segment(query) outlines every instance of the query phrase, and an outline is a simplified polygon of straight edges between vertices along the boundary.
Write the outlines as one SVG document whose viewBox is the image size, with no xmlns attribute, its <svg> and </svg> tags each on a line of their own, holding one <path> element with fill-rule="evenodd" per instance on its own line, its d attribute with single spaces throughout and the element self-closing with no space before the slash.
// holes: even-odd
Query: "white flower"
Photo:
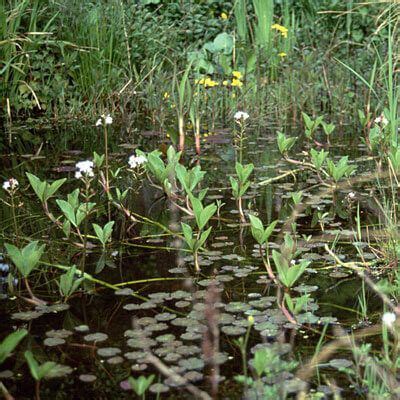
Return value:
<svg viewBox="0 0 400 400">
<path fill-rule="evenodd" d="M 388 327 L 392 327 L 394 323 L 396 320 L 396 314 L 391 312 L 385 312 L 382 317 L 382 322 L 384 325 Z"/>
<path fill-rule="evenodd" d="M 245 112 L 241 111 L 239 111 L 235 113 L 234 118 L 236 121 L 237 122 L 239 123 L 248 119 L 249 118 L 249 114 Z"/>
<path fill-rule="evenodd" d="M 354 199 L 355 197 L 355 193 L 353 192 L 349 192 L 348 195 L 349 200 L 350 199 Z"/>
<path fill-rule="evenodd" d="M 84 160 L 86 161 L 81 161 L 77 163 L 75 167 L 76 167 L 77 171 L 75 173 L 75 178 L 80 179 L 84 175 L 88 177 L 93 177 L 94 175 L 93 169 L 94 165 L 93 161 L 88 160 Z"/>
<path fill-rule="evenodd" d="M 15 178 L 11 178 L 5 181 L 4 182 L 2 186 L 4 190 L 10 191 L 14 190 L 18 187 L 19 183 Z"/>
<path fill-rule="evenodd" d="M 96 121 L 95 125 L 96 127 L 104 125 L 103 124 L 103 120 L 105 125 L 111 125 L 113 122 L 113 118 L 109 115 L 111 114 L 104 115 L 104 114 Z"/>
<path fill-rule="evenodd" d="M 387 119 L 384 115 L 385 114 L 381 114 L 381 115 L 377 117 L 374 121 L 375 123 L 380 124 L 383 126 L 386 126 L 388 124 L 388 120 Z"/>
<path fill-rule="evenodd" d="M 148 161 L 147 160 L 145 156 L 141 155 L 137 156 L 133 155 L 129 157 L 128 163 L 132 169 L 133 169 L 140 165 L 141 165 Z"/>
</svg>

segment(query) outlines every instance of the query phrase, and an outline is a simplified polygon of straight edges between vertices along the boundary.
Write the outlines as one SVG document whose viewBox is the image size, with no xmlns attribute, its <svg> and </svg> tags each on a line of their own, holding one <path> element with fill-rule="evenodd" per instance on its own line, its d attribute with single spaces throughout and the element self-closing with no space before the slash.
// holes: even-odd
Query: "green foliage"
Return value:
<svg viewBox="0 0 400 400">
<path fill-rule="evenodd" d="M 42 181 L 34 175 L 30 173 L 26 173 L 29 181 L 36 194 L 42 203 L 46 203 L 50 197 L 52 197 L 64 183 L 66 180 L 66 178 L 59 179 L 50 184 L 46 181 Z"/>
<path fill-rule="evenodd" d="M 335 164 L 332 160 L 328 159 L 327 162 L 327 171 L 329 174 L 334 180 L 336 182 L 345 177 L 349 177 L 356 169 L 357 167 L 353 165 L 349 165 L 348 160 L 348 156 L 344 156 Z"/>
<path fill-rule="evenodd" d="M 115 222 L 116 221 L 110 221 L 102 228 L 97 224 L 94 223 L 92 224 L 96 234 L 97 238 L 101 243 L 103 247 L 104 248 L 105 248 L 108 241 L 110 240 Z"/>
<path fill-rule="evenodd" d="M 279 150 L 283 155 L 287 155 L 288 151 L 292 148 L 297 139 L 297 137 L 293 137 L 287 138 L 286 137 L 283 132 L 278 132 L 277 137 L 277 141 Z"/>
<path fill-rule="evenodd" d="M 329 154 L 329 152 L 327 152 L 323 149 L 321 149 L 318 153 L 318 151 L 312 148 L 310 151 L 311 159 L 312 163 L 317 170 L 321 170 L 321 169 L 324 164 L 326 159 Z"/>
<path fill-rule="evenodd" d="M 20 249 L 15 246 L 11 244 L 5 243 L 5 245 L 8 255 L 19 271 L 24 278 L 27 278 L 29 275 L 35 268 L 39 262 L 44 250 L 45 245 L 38 246 L 38 241 L 32 241 L 24 247 L 25 248 Z"/>
<path fill-rule="evenodd" d="M 214 204 L 209 204 L 208 206 L 204 207 L 200 199 L 195 197 L 194 195 L 190 194 L 189 196 L 191 204 L 193 208 L 193 210 L 197 225 L 199 230 L 202 230 L 204 227 L 215 213 L 217 210 L 217 206 Z"/>
<path fill-rule="evenodd" d="M 280 376 L 283 376 L 293 370 L 297 366 L 297 362 L 283 360 L 278 353 L 273 347 L 265 347 L 256 351 L 253 358 L 250 362 L 254 371 L 255 378 L 240 375 L 235 377 L 235 380 L 245 385 L 247 388 L 246 398 L 257 398 L 268 400 L 272 400 L 280 398 L 286 398 L 285 386 L 279 380 L 275 379 Z"/>
<path fill-rule="evenodd" d="M 264 228 L 262 221 L 257 217 L 253 215 L 249 214 L 252 235 L 259 245 L 262 245 L 268 242 L 268 240 L 274 229 L 278 221 L 273 221 L 268 227 Z"/>
<path fill-rule="evenodd" d="M 128 380 L 130 385 L 134 391 L 138 396 L 143 396 L 152 383 L 155 377 L 155 375 L 151 375 L 147 377 L 143 376 L 141 376 L 136 379 L 132 377 L 129 377 Z"/>
<path fill-rule="evenodd" d="M 148 154 L 146 154 L 147 159 L 147 163 L 145 165 L 146 170 L 152 174 L 163 187 L 165 186 L 166 182 L 172 185 L 176 185 L 174 181 L 176 168 L 179 162 L 181 156 L 181 152 L 176 152 L 173 146 L 170 146 L 167 151 L 167 162 L 165 163 L 161 158 L 162 153 L 157 150 L 155 150 Z M 144 155 L 144 152 L 137 151 L 137 155 Z"/>
<path fill-rule="evenodd" d="M 0 366 L 5 360 L 5 359 L 9 357 L 21 340 L 27 335 L 28 331 L 25 329 L 20 329 L 8 335 L 0 344 Z"/>
<path fill-rule="evenodd" d="M 294 315 L 296 315 L 303 311 L 307 305 L 310 298 L 310 294 L 305 294 L 301 296 L 296 298 L 292 298 L 288 293 L 284 293 L 284 298 L 290 312 Z"/>
<path fill-rule="evenodd" d="M 188 171 L 185 166 L 181 164 L 177 164 L 175 168 L 176 176 L 184 189 L 189 196 L 197 186 L 203 179 L 206 173 L 205 171 L 202 171 L 200 166 L 196 166 L 192 168 L 192 169 Z"/>
<path fill-rule="evenodd" d="M 254 169 L 254 165 L 252 164 L 243 165 L 237 161 L 235 165 L 236 172 L 238 179 L 236 179 L 233 177 L 229 177 L 232 189 L 233 196 L 237 199 L 243 196 L 247 191 L 251 183 L 250 183 L 249 179 L 250 175 Z"/>
<path fill-rule="evenodd" d="M 79 199 L 79 189 L 75 189 L 72 193 L 68 194 L 67 201 L 61 199 L 57 199 L 56 202 L 63 213 L 68 223 L 72 224 L 76 228 L 78 228 L 82 222 L 89 214 L 96 204 L 89 202 L 85 203 L 81 203 Z"/>
<path fill-rule="evenodd" d="M 305 130 L 305 134 L 307 138 L 311 138 L 314 133 L 318 127 L 323 121 L 323 117 L 322 116 L 318 117 L 314 120 L 304 112 L 302 112 L 303 120 L 306 128 Z"/>
<path fill-rule="evenodd" d="M 25 351 L 24 355 L 29 367 L 30 372 L 32 376 L 36 381 L 40 381 L 43 379 L 48 379 L 55 378 L 66 375 L 71 372 L 70 368 L 56 363 L 52 361 L 47 361 L 43 364 L 39 364 L 33 355 L 31 351 Z"/>
<path fill-rule="evenodd" d="M 84 278 L 76 278 L 77 273 L 76 266 L 72 266 L 66 273 L 61 275 L 60 278 L 59 283 L 59 287 L 60 293 L 63 297 L 68 298 L 76 291 L 84 280 Z"/>
<path fill-rule="evenodd" d="M 331 123 L 327 123 L 323 121 L 321 121 L 322 126 L 325 134 L 329 137 L 332 133 L 334 130 L 336 126 L 335 125 Z"/>
</svg>

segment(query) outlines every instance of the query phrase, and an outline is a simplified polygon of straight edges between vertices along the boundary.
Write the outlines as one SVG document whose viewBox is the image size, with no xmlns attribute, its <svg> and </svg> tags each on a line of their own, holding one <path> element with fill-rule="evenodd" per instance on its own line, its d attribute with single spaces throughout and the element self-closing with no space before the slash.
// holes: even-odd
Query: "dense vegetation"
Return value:
<svg viewBox="0 0 400 400">
<path fill-rule="evenodd" d="M 5 0 L 0 2 L 0 97 L 4 132 L 1 139 L 3 188 L 0 200 L 0 395 L 7 399 L 132 398 L 215 398 L 282 399 L 399 398 L 400 329 L 399 214 L 400 145 L 399 135 L 399 49 L 398 30 L 400 7 L 397 1 L 279 0 L 137 0 Z"/>
</svg>

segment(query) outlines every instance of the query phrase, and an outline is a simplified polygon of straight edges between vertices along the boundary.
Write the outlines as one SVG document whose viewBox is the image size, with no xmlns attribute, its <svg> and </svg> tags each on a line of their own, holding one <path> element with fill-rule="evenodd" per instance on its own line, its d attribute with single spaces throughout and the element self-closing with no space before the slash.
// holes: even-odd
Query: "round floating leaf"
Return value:
<svg viewBox="0 0 400 400">
<path fill-rule="evenodd" d="M 149 365 L 141 363 L 143 364 L 136 364 L 131 366 L 131 370 L 135 372 L 143 371 L 147 369 Z"/>
<path fill-rule="evenodd" d="M 184 378 L 185 379 L 191 382 L 197 382 L 202 380 L 204 376 L 204 375 L 200 373 L 197 371 L 189 371 L 183 376 Z"/>
<path fill-rule="evenodd" d="M 172 320 L 176 318 L 176 314 L 174 314 L 166 312 L 166 313 L 157 314 L 155 317 L 157 321 L 168 321 Z"/>
<path fill-rule="evenodd" d="M 175 336 L 172 334 L 164 334 L 166 335 L 161 335 L 156 337 L 156 340 L 161 343 L 167 343 L 175 340 Z"/>
<path fill-rule="evenodd" d="M 239 302 L 231 302 L 225 306 L 225 309 L 227 312 L 236 313 L 244 312 L 250 309 L 251 307 L 250 305 L 245 303 Z"/>
<path fill-rule="evenodd" d="M 200 347 L 192 345 L 191 346 L 187 345 L 184 345 L 177 348 L 176 351 L 178 353 L 185 356 L 188 356 L 200 353 L 201 351 Z"/>
<path fill-rule="evenodd" d="M 59 378 L 64 377 L 68 375 L 73 371 L 71 367 L 65 365 L 59 364 L 54 363 L 54 365 L 51 370 L 47 372 L 45 379 Z"/>
<path fill-rule="evenodd" d="M 184 359 L 179 361 L 178 364 L 181 367 L 187 370 L 198 370 L 203 368 L 204 366 L 204 362 L 202 359 L 193 357 L 189 357 L 191 358 Z"/>
<path fill-rule="evenodd" d="M 189 340 L 189 341 L 193 340 L 197 340 L 202 338 L 202 334 L 193 332 L 186 332 L 179 337 L 184 340 Z"/>
<path fill-rule="evenodd" d="M 78 325 L 80 326 L 76 326 L 75 329 L 74 327 L 75 331 L 80 332 L 87 332 L 89 331 L 89 327 L 86 325 Z"/>
<path fill-rule="evenodd" d="M 149 333 L 162 331 L 168 329 L 168 325 L 164 323 L 157 323 L 155 324 L 151 324 L 145 327 L 144 331 L 145 333 L 149 332 Z"/>
<path fill-rule="evenodd" d="M 150 317 L 143 317 L 141 318 L 136 320 L 136 322 L 138 325 L 145 326 L 152 324 L 158 323 L 156 322 L 158 321 L 154 318 Z"/>
<path fill-rule="evenodd" d="M 146 348 L 154 346 L 158 343 L 157 342 L 150 338 L 142 337 L 140 338 L 133 338 L 128 340 L 127 343 L 128 346 L 134 348 Z"/>
<path fill-rule="evenodd" d="M 83 381 L 81 382 L 89 383 L 93 382 L 98 378 L 94 375 L 90 374 L 82 374 L 79 376 L 79 380 Z"/>
<path fill-rule="evenodd" d="M 169 391 L 169 387 L 163 384 L 159 383 L 154 383 L 156 384 L 152 384 L 149 389 L 150 392 L 155 394 L 164 393 L 168 392 Z"/>
<path fill-rule="evenodd" d="M 230 336 L 235 336 L 242 335 L 246 333 L 246 329 L 242 327 L 229 325 L 227 326 L 223 326 L 221 329 L 222 332 Z"/>
<path fill-rule="evenodd" d="M 191 303 L 188 301 L 180 300 L 175 303 L 175 306 L 178 308 L 185 308 L 189 306 L 190 306 Z"/>
<path fill-rule="evenodd" d="M 48 337 L 50 338 L 46 338 L 43 343 L 44 343 L 45 346 L 47 346 L 51 347 L 61 345 L 65 343 L 65 340 L 62 338 L 52 337 Z"/>
<path fill-rule="evenodd" d="M 107 359 L 107 363 L 111 365 L 115 365 L 123 363 L 124 361 L 123 357 L 119 356 L 113 356 L 115 357 L 111 357 Z"/>
<path fill-rule="evenodd" d="M 43 315 L 44 313 L 40 311 L 28 311 L 26 312 L 19 312 L 11 314 L 11 318 L 14 319 L 18 320 L 29 321 L 37 318 Z"/>
<path fill-rule="evenodd" d="M 172 362 L 172 363 L 176 362 L 182 358 L 182 355 L 177 353 L 173 353 L 170 352 L 164 357 L 164 361 L 167 362 Z"/>
<path fill-rule="evenodd" d="M 84 340 L 89 342 L 91 341 L 96 342 L 100 342 L 104 341 L 108 339 L 108 335 L 104 333 L 98 332 L 97 333 L 89 334 L 85 336 L 84 335 Z"/>
<path fill-rule="evenodd" d="M 97 354 L 101 357 L 105 357 L 105 358 L 114 356 L 121 353 L 121 351 L 119 348 L 111 347 L 107 347 L 103 348 L 99 348 L 97 351 Z"/>
<path fill-rule="evenodd" d="M 68 330 L 62 329 L 60 330 L 53 330 L 46 332 L 46 336 L 50 338 L 63 338 L 61 339 L 67 338 L 73 334 L 73 332 Z"/>
</svg>

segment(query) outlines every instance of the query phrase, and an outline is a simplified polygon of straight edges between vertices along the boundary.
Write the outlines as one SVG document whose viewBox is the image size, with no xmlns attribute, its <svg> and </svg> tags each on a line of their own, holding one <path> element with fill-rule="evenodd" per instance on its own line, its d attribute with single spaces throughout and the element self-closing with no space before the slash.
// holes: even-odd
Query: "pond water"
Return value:
<svg viewBox="0 0 400 400">
<path fill-rule="evenodd" d="M 200 165 L 207 174 L 202 186 L 210 188 L 205 201 L 219 200 L 225 203 L 218 218 L 214 218 L 212 235 L 200 259 L 201 273 L 194 274 L 191 255 L 183 250 L 181 241 L 164 233 L 156 225 L 130 223 L 115 211 L 116 226 L 112 243 L 105 254 L 94 245 L 86 256 L 86 271 L 98 279 L 115 286 L 108 288 L 100 284 L 84 283 L 88 293 L 76 292 L 66 304 L 62 303 L 54 281 L 58 272 L 49 266 L 47 274 L 36 272 L 32 284 L 36 296 L 48 302 L 48 307 L 34 306 L 8 290 L 7 271 L 0 272 L 0 332 L 5 335 L 18 327 L 28 327 L 29 335 L 22 345 L 31 348 L 38 360 L 53 360 L 72 369 L 64 377 L 44 382 L 41 386 L 41 398 L 131 398 L 124 383 L 128 376 L 157 374 L 151 392 L 160 391 L 162 398 L 189 397 L 172 375 L 167 378 L 146 360 L 146 352 L 151 352 L 174 372 L 201 389 L 210 390 L 209 378 L 219 366 L 221 398 L 239 398 L 243 388 L 232 378 L 242 373 L 242 359 L 234 340 L 247 335 L 250 315 L 255 319 L 250 331 L 248 355 L 258 346 L 275 347 L 284 359 L 307 360 L 313 353 L 324 326 L 328 323 L 327 338 L 332 336 L 332 326 L 339 325 L 347 331 L 361 322 L 357 299 L 361 289 L 361 281 L 353 272 L 339 268 L 323 247 L 335 241 L 335 252 L 344 262 L 359 258 L 353 243 L 358 201 L 364 226 L 373 224 L 378 218 L 369 199 L 368 160 L 364 146 L 352 139 L 345 127 L 329 151 L 336 156 L 348 154 L 357 162 L 359 183 L 333 191 L 319 185 L 316 179 L 305 172 L 295 172 L 269 184 L 262 182 L 296 168 L 283 161 L 277 149 L 275 132 L 264 131 L 249 135 L 242 161 L 254 163 L 253 183 L 244 200 L 245 209 L 257 212 L 264 223 L 279 220 L 269 244 L 270 249 L 278 248 L 290 223 L 297 223 L 297 245 L 301 252 L 300 258 L 310 260 L 311 264 L 292 291 L 295 295 L 311 294 L 306 309 L 297 316 L 298 325 L 291 324 L 276 305 L 276 286 L 269 280 L 248 224 L 240 225 L 228 178 L 234 172 L 235 154 L 230 130 L 218 130 L 204 138 Z M 69 178 L 62 190 L 63 197 L 75 187 L 74 166 L 76 162 L 90 157 L 93 150 L 102 153 L 102 141 L 95 127 L 72 126 L 62 128 L 44 126 L 34 129 L 24 127 L 14 128 L 10 155 L 2 155 L 3 177 L 16 177 L 20 182 L 20 200 L 23 204 L 18 211 L 19 228 L 25 237 L 33 236 L 47 243 L 44 259 L 49 264 L 80 265 L 81 249 L 58 234 L 47 220 L 24 174 L 27 170 L 43 179 Z M 168 226 L 186 217 L 171 210 L 165 197 L 147 181 L 140 185 L 131 179 L 117 178 L 121 188 L 134 187 L 127 201 L 129 209 Z M 158 147 L 164 151 L 170 140 L 149 132 L 129 136 L 122 130 L 113 127 L 110 149 L 113 167 L 127 165 L 127 159 L 136 147 L 148 152 Z M 9 390 L 17 399 L 33 398 L 34 384 L 24 363 L 23 346 L 0 367 L 0 374 Z M 3 204 L 1 210 L 4 242 L 11 225 L 9 207 Z M 302 384 L 289 373 L 276 378 L 296 391 Z M 214 368 L 205 365 L 204 354 L 211 350 L 206 347 L 213 346 Z M 296 208 L 290 193 L 303 191 L 302 203 Z M 187 165 L 195 165 L 194 154 L 189 150 L 184 158 Z M 340 381 L 340 376 L 332 364 L 325 370 Z M 372 294 L 367 291 L 370 309 L 375 310 Z M 219 339 L 212 333 L 213 323 L 218 325 Z M 346 357 L 345 353 L 335 355 L 336 360 Z M 365 249 L 364 257 L 374 257 Z M 318 382 L 311 384 L 319 391 Z"/>
</svg>

